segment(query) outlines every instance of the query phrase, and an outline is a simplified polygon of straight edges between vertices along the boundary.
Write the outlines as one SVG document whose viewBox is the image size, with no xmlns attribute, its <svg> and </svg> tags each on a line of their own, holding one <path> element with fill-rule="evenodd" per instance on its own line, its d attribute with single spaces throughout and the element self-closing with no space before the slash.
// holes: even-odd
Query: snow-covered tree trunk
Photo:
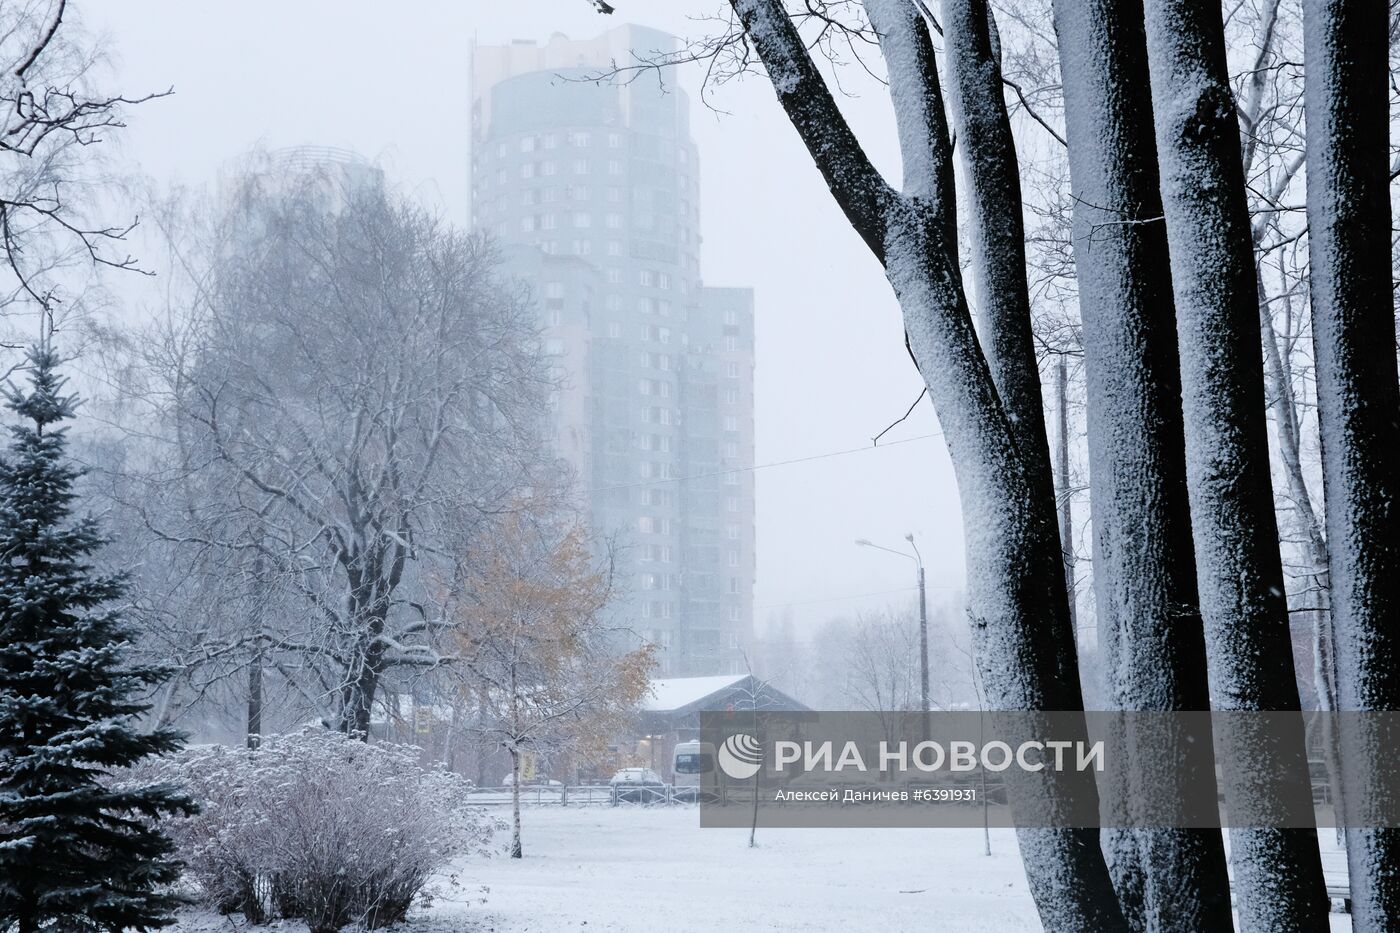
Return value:
<svg viewBox="0 0 1400 933">
<path fill-rule="evenodd" d="M 904 191 L 896 192 L 874 168 L 844 120 L 781 0 L 730 0 L 752 46 L 763 63 L 780 102 L 850 222 L 883 265 L 903 310 L 908 345 L 935 404 L 954 465 L 965 519 L 969 614 L 981 675 L 993 708 L 1070 711 L 1082 707 L 1043 424 L 1033 452 L 1022 449 L 1025 427 L 1003 401 L 972 322 L 957 260 L 951 151 L 931 39 L 916 5 L 900 0 L 866 0 L 887 63 L 904 167 Z M 1018 837 L 1030 887 L 1047 930 L 1125 930 L 1095 830 L 1022 830 Z M 986 6 L 979 2 L 953 13 L 959 28 L 980 22 L 978 35 L 962 38 L 984 62 L 991 57 Z M 1096 792 L 1077 775 L 1065 775 L 1079 799 Z M 1024 378 L 1008 355 L 997 357 L 1004 376 Z M 1000 209 L 1020 211 L 1020 203 L 1004 203 Z"/>
<path fill-rule="evenodd" d="M 510 857 L 518 859 L 523 857 L 521 834 L 520 785 L 521 778 L 520 767 L 520 753 L 517 747 L 513 746 L 509 749 L 512 771 L 512 837 Z"/>
<path fill-rule="evenodd" d="M 1212 705 L 1223 710 L 1294 710 L 1299 709 L 1269 469 L 1253 259 L 1235 103 L 1228 82 L 1220 7 L 1181 0 L 1146 0 L 1145 17 L 1153 110 L 1179 335 L 1187 466 L 1201 609 L 1209 648 Z M 1231 829 L 1240 927 L 1245 931 L 1326 930 L 1327 906 L 1315 829 Z M 1263 800 L 1282 799 L 1286 788 L 1307 780 L 1306 756 L 1301 743 L 1226 747 L 1230 765 L 1255 768 L 1253 788 Z M 1241 789 L 1226 779 L 1226 806 Z"/>
<path fill-rule="evenodd" d="M 1400 573 L 1400 514 L 1400 436 L 1392 288 L 1388 146 L 1388 18 L 1385 4 L 1307 0 L 1304 5 L 1305 96 L 1310 283 L 1320 433 L 1322 446 L 1333 630 L 1336 636 L 1337 699 L 1341 710 L 1400 710 Z M 1349 828 L 1347 848 L 1355 931 L 1394 930 L 1400 925 L 1400 829 Z M 1365 777 L 1378 774 L 1390 750 L 1352 739 L 1352 730 L 1343 731 L 1341 766 L 1349 788 L 1360 787 L 1368 799 L 1384 792 Z"/>
<path fill-rule="evenodd" d="M 1302 603 L 1311 626 L 1311 675 L 1318 711 L 1336 711 L 1335 637 L 1332 628 L 1327 546 L 1320 520 L 1304 475 L 1300 405 L 1293 387 L 1291 373 L 1280 348 L 1261 274 L 1256 266 L 1266 382 L 1271 400 L 1280 459 L 1287 487 L 1285 499 L 1305 565 L 1301 571 L 1303 590 L 1294 597 Z M 1339 806 L 1343 787 L 1337 731 L 1323 718 L 1323 753 L 1334 804 Z M 1344 844 L 1345 831 L 1340 825 L 1334 830 L 1339 844 Z"/>
<path fill-rule="evenodd" d="M 1096 542 L 1095 587 L 1100 630 L 1104 631 L 1109 699 L 1116 709 L 1158 711 L 1209 709 L 1205 640 L 1197 600 L 1179 399 L 1181 391 L 1167 243 L 1161 212 L 1141 0 L 1056 0 L 1054 9 L 1064 86 L 1066 126 L 1074 203 L 1074 241 L 1087 386 L 1091 505 Z M 1109 861 L 1129 923 L 1137 929 L 1193 931 L 1230 928 L 1231 909 L 1222 836 L 1213 830 L 1142 829 L 1120 834 L 1110 829 Z M 1127 786 L 1118 788 L 1127 804 L 1142 797 L 1142 781 L 1176 783 L 1175 799 L 1185 799 L 1190 786 L 1214 780 L 1214 758 L 1210 747 L 1129 747 L 1133 762 Z"/>
</svg>

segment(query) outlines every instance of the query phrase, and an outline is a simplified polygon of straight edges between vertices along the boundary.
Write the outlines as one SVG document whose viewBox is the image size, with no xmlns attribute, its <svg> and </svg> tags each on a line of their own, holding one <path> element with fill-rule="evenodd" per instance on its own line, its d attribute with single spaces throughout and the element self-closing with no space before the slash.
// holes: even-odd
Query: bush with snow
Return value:
<svg viewBox="0 0 1400 933">
<path fill-rule="evenodd" d="M 416 898 L 428 895 L 431 877 L 457 856 L 484 852 L 496 825 L 479 809 L 465 806 L 467 783 L 443 769 L 421 767 L 416 749 L 386 744 L 366 744 L 337 733 L 310 732 L 265 738 L 257 750 L 216 746 L 193 747 L 154 766 L 162 778 L 182 784 L 203 807 L 198 815 L 173 821 L 169 831 L 208 904 L 226 913 L 238 911 L 257 924 L 276 916 L 304 919 L 312 933 L 331 933 L 355 921 L 373 930 L 401 920 Z"/>
</svg>

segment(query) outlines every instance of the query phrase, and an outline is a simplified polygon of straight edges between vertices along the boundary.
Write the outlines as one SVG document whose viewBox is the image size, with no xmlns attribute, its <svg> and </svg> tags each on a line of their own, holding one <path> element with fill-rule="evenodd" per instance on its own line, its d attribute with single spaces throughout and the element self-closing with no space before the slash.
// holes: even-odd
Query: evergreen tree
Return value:
<svg viewBox="0 0 1400 933">
<path fill-rule="evenodd" d="M 97 573 L 90 559 L 104 541 L 93 518 L 71 518 L 79 469 L 67 461 L 65 429 L 57 426 L 73 415 L 75 399 L 62 394 L 64 382 L 55 372 L 57 357 L 50 348 L 30 351 L 30 390 L 8 392 L 8 407 L 19 416 L 8 453 L 0 462 L 0 931 L 22 933 L 142 930 L 167 925 L 180 899 L 159 890 L 179 877 L 170 840 L 154 825 L 161 816 L 192 811 L 192 804 L 171 787 L 114 782 L 112 773 L 180 746 L 178 734 L 165 730 L 142 734 L 134 720 L 149 708 L 138 699 L 141 689 L 161 679 L 162 670 L 134 665 L 129 655 L 133 632 L 111 604 L 125 592 L 122 577 Z"/>
</svg>

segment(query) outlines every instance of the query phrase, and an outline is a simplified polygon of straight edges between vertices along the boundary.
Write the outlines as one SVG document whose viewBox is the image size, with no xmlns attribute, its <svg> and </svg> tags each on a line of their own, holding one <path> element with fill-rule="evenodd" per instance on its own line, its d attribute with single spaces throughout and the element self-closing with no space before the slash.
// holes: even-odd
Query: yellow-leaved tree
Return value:
<svg viewBox="0 0 1400 933">
<path fill-rule="evenodd" d="M 485 541 L 465 562 L 447 600 L 459 643 L 464 697 L 472 709 L 471 728 L 482 740 L 507 752 L 512 762 L 512 858 L 522 857 L 520 807 L 521 761 L 526 754 L 545 762 L 569 755 L 585 758 L 602 752 L 609 739 L 625 728 L 648 688 L 648 675 L 654 664 L 652 645 L 640 644 L 612 610 L 615 596 L 610 559 L 600 559 L 590 550 L 585 530 L 575 523 L 540 516 L 523 509 L 506 514 Z"/>
</svg>

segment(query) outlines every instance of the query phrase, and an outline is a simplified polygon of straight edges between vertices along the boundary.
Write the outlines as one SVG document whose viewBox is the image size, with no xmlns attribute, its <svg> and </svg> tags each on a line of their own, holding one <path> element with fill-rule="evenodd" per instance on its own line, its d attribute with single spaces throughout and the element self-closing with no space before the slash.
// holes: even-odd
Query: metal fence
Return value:
<svg viewBox="0 0 1400 933">
<path fill-rule="evenodd" d="M 522 806 L 590 806 L 631 804 L 650 805 L 688 804 L 697 801 L 696 788 L 665 785 L 620 784 L 615 786 L 603 785 L 525 784 L 520 787 L 520 802 Z M 509 806 L 512 802 L 512 788 L 508 786 L 495 787 L 474 787 L 469 793 L 469 802 L 481 806 Z"/>
</svg>

